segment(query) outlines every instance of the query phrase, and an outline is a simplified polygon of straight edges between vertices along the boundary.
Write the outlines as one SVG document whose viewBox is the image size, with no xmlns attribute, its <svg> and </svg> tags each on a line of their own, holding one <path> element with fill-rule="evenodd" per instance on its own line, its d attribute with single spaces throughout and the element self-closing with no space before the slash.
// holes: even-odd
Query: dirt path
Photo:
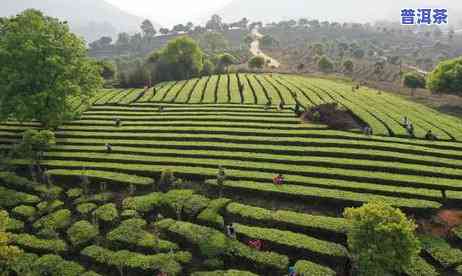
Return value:
<svg viewBox="0 0 462 276">
<path fill-rule="evenodd" d="M 260 56 L 266 59 L 266 60 L 270 60 L 269 66 L 271 67 L 278 68 L 280 67 L 280 63 L 276 60 L 262 52 L 260 48 L 260 44 L 259 39 L 264 36 L 262 34 L 258 32 L 258 28 L 257 30 L 256 28 L 252 30 L 252 36 L 254 37 L 254 41 L 251 43 L 251 47 L 250 49 L 251 53 L 255 56 Z"/>
</svg>

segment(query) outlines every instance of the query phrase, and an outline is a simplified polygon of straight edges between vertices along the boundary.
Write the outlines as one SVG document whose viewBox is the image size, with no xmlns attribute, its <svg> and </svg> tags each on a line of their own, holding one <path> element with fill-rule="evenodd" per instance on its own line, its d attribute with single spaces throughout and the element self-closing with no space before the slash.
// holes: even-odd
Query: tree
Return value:
<svg viewBox="0 0 462 276">
<path fill-rule="evenodd" d="M 21 121 L 35 119 L 39 121 L 45 126 L 56 126 L 70 117 L 75 110 L 68 99 L 72 97 L 86 99 L 93 95 L 102 84 L 98 66 L 87 57 L 87 50 L 83 41 L 69 31 L 67 24 L 50 17 L 44 16 L 40 11 L 32 10 L 27 10 L 14 17 L 5 19 L 0 22 L 0 121 L 9 118 L 14 118 Z"/>
<path fill-rule="evenodd" d="M 143 33 L 143 36 L 147 38 L 151 38 L 155 36 L 157 32 L 154 27 L 154 26 L 150 20 L 147 19 L 142 22 L 141 29 Z"/>
<path fill-rule="evenodd" d="M 226 49 L 229 43 L 228 42 L 222 33 L 216 32 L 208 32 L 200 36 L 199 40 L 203 48 L 211 50 L 211 52 L 215 53 L 219 51 L 222 51 Z"/>
<path fill-rule="evenodd" d="M 55 137 L 54 133 L 48 130 L 43 130 L 39 131 L 34 129 L 27 129 L 23 134 L 22 140 L 18 147 L 18 152 L 21 156 L 21 157 L 29 159 L 31 161 L 30 168 L 32 176 L 33 174 L 33 165 L 40 166 L 40 162 L 43 156 L 44 152 L 48 150 L 51 146 L 55 144 Z M 36 177 L 42 177 L 40 174 Z"/>
<path fill-rule="evenodd" d="M 429 75 L 427 79 L 427 86 L 433 93 L 462 94 L 462 58 L 457 58 L 455 59 L 440 62 L 434 70 Z"/>
<path fill-rule="evenodd" d="M 324 56 L 319 60 L 318 65 L 319 70 L 325 73 L 328 73 L 333 71 L 334 66 L 331 60 L 328 58 Z"/>
<path fill-rule="evenodd" d="M 266 62 L 264 58 L 260 56 L 254 56 L 256 57 L 252 57 L 248 62 L 248 64 L 249 68 L 254 69 L 262 69 L 264 66 Z"/>
<path fill-rule="evenodd" d="M 112 38 L 107 36 L 104 36 L 100 38 L 100 39 L 93 42 L 89 44 L 90 49 L 94 50 L 103 49 L 104 49 L 110 46 L 112 42 Z"/>
<path fill-rule="evenodd" d="M 344 61 L 343 65 L 344 71 L 348 73 L 352 73 L 354 69 L 354 64 L 351 60 L 347 60 L 345 61 Z"/>
<path fill-rule="evenodd" d="M 416 224 L 411 220 L 407 219 L 405 215 L 399 210 L 381 202 L 368 203 L 358 208 L 347 208 L 343 214 L 350 224 L 348 232 L 348 245 L 354 262 L 358 267 L 358 271 L 357 275 L 389 275 L 389 273 L 395 273 L 400 276 L 404 269 L 410 266 L 412 260 L 420 253 L 420 245 L 418 240 L 415 235 Z"/>
<path fill-rule="evenodd" d="M 167 28 L 160 28 L 159 31 L 162 35 L 168 35 L 170 32 L 171 31 Z"/>
<path fill-rule="evenodd" d="M 364 50 L 360 48 L 357 48 L 353 50 L 353 56 L 356 58 L 361 59 L 365 56 L 365 52 Z"/>
<path fill-rule="evenodd" d="M 164 80 L 173 79 L 175 80 L 188 79 L 194 76 L 198 76 L 202 72 L 203 68 L 204 54 L 200 48 L 194 40 L 186 36 L 175 39 L 169 42 L 167 46 L 158 52 L 151 55 L 150 60 L 155 62 L 157 75 L 156 80 Z"/>
<path fill-rule="evenodd" d="M 403 82 L 404 86 L 411 89 L 411 95 L 413 96 L 417 88 L 425 88 L 426 82 L 425 77 L 420 74 L 419 74 L 416 72 L 408 72 L 410 73 L 406 73 L 403 78 Z"/>
<path fill-rule="evenodd" d="M 235 57 L 230 54 L 226 53 L 222 54 L 218 57 L 218 67 L 224 71 L 224 72 L 228 72 L 228 67 L 236 63 L 237 63 L 237 61 Z"/>
<path fill-rule="evenodd" d="M 223 25 L 222 18 L 218 15 L 214 14 L 216 15 L 212 15 L 211 19 L 206 23 L 206 29 L 212 30 L 215 31 L 222 31 L 223 27 Z"/>
<path fill-rule="evenodd" d="M 23 253 L 18 247 L 10 245 L 11 241 L 10 234 L 5 231 L 10 220 L 8 213 L 6 211 L 0 210 L 0 274 L 6 273 L 5 268 L 10 264 L 18 257 Z"/>
</svg>

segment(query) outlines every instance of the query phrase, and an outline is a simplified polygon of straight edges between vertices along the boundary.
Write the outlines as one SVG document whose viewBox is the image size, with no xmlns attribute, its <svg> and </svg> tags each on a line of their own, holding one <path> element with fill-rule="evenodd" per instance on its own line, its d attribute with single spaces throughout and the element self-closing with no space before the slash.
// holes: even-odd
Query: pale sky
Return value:
<svg viewBox="0 0 462 276">
<path fill-rule="evenodd" d="M 212 12 L 217 11 L 233 0 L 201 0 L 197 1 L 191 0 L 105 0 L 108 2 L 124 10 L 136 15 L 153 20 L 165 26 L 170 26 L 174 24 L 185 23 L 189 21 L 197 22 L 197 20 Z"/>
</svg>

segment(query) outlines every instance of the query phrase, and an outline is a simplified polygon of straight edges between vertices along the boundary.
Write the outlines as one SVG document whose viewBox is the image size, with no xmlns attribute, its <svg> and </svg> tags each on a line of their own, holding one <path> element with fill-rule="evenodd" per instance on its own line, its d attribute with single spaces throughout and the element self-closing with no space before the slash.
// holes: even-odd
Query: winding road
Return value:
<svg viewBox="0 0 462 276">
<path fill-rule="evenodd" d="M 270 63 L 268 64 L 270 67 L 279 68 L 281 64 L 278 61 L 262 52 L 260 48 L 260 43 L 259 39 L 260 39 L 264 36 L 260 33 L 259 33 L 257 28 L 256 28 L 252 30 L 252 35 L 254 39 L 254 40 L 251 44 L 250 50 L 253 55 L 256 56 L 260 56 L 264 58 L 266 59 L 264 60 L 270 60 Z"/>
</svg>

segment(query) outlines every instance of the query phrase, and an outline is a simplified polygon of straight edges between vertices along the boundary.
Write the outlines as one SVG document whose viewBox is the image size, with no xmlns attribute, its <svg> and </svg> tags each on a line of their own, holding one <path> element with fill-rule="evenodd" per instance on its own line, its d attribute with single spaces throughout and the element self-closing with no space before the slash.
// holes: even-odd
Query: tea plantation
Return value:
<svg viewBox="0 0 462 276">
<path fill-rule="evenodd" d="M 14 267 L 18 275 L 26 275 L 31 263 L 46 275 L 193 275 L 287 275 L 289 266 L 294 266 L 299 275 L 346 275 L 348 254 L 346 239 L 347 221 L 341 216 L 344 208 L 380 200 L 399 208 L 416 220 L 429 218 L 441 210 L 462 205 L 462 120 L 391 94 L 362 87 L 357 91 L 348 84 L 328 80 L 276 74 L 228 74 L 159 84 L 151 89 L 103 90 L 90 100 L 91 108 L 77 101 L 72 102 L 76 110 L 86 110 L 80 118 L 60 126 L 56 131 L 56 144 L 44 155 L 42 163 L 47 169 L 52 182 L 50 187 L 7 173 L 0 173 L 0 207 L 9 211 L 13 219 L 9 226 L 14 242 L 26 252 Z M 455 230 L 454 238 L 446 239 L 422 235 L 423 251 L 405 273 L 410 276 L 455 275 L 462 269 L 461 231 Z M 295 104 L 307 108 L 333 102 L 351 111 L 360 125 L 372 127 L 373 136 L 365 136 L 360 128 L 349 131 L 332 130 L 323 125 L 304 123 L 294 113 Z M 19 142 L 25 129 L 39 127 L 38 123 L 22 123 L 10 121 L 0 125 L 0 146 L 7 149 Z M 167 170 L 173 171 L 176 181 L 166 191 L 159 175 Z M 401 122 L 405 115 L 414 123 L 416 137 L 410 137 Z M 18 171 L 26 173 L 29 161 L 13 159 Z M 222 186 L 216 181 L 219 165 L 225 170 L 226 180 Z M 274 185 L 271 179 L 280 173 L 285 177 L 283 185 Z M 226 225 L 234 224 L 236 240 L 226 234 Z M 429 141 L 423 138 L 429 129 L 438 137 L 438 141 Z M 261 250 L 254 249 L 248 241 L 261 240 Z M 112 152 L 107 151 L 105 144 L 112 145 Z M 88 185 L 80 185 L 88 177 Z M 116 127 L 117 118 L 122 124 Z"/>
</svg>

